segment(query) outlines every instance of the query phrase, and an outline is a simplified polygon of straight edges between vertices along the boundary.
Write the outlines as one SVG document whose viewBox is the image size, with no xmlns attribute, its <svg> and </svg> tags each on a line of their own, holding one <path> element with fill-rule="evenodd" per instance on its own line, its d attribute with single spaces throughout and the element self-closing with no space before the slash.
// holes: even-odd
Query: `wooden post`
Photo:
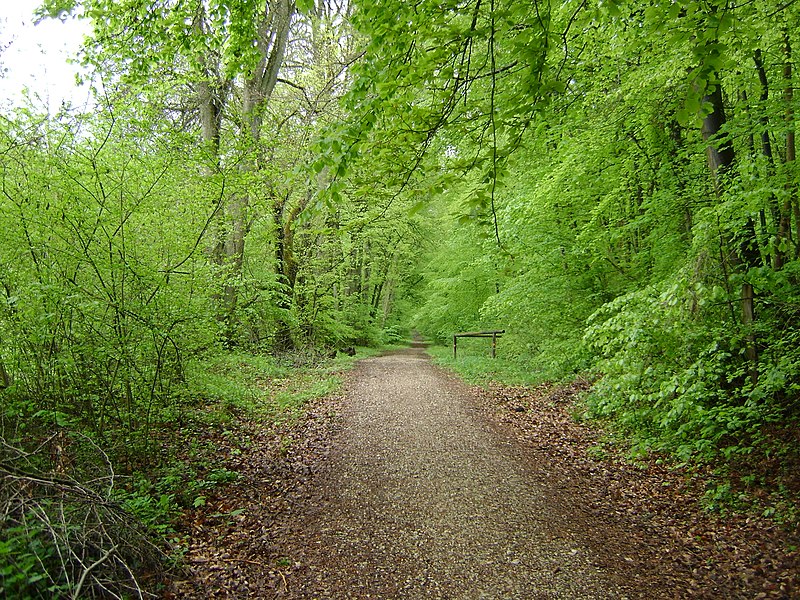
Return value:
<svg viewBox="0 0 800 600">
<path fill-rule="evenodd" d="M 496 344 L 497 336 L 496 332 L 492 332 L 492 359 L 496 358 Z"/>
<path fill-rule="evenodd" d="M 457 337 L 455 334 L 453 337 L 453 349 L 454 361 L 457 357 Z"/>
</svg>

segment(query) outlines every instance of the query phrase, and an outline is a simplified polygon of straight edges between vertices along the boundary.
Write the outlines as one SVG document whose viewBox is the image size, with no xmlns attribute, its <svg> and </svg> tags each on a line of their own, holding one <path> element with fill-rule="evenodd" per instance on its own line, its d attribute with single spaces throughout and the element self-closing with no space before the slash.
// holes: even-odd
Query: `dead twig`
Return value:
<svg viewBox="0 0 800 600">
<path fill-rule="evenodd" d="M 20 581 L 10 584 L 18 586 L 3 590 L 8 594 L 39 596 L 46 589 L 53 594 L 70 598 L 136 598 L 155 597 L 142 587 L 136 574 L 143 571 L 158 575 L 162 570 L 164 552 L 151 538 L 147 530 L 133 515 L 129 514 L 112 494 L 117 477 L 110 459 L 92 440 L 85 440 L 97 453 L 97 460 L 85 463 L 95 473 L 81 481 L 77 475 L 42 471 L 40 466 L 49 464 L 46 443 L 40 445 L 32 452 L 17 448 L 0 438 L 0 538 L 10 540 L 12 551 L 9 559 L 13 568 L 18 560 L 33 561 L 35 578 L 28 582 Z"/>
<path fill-rule="evenodd" d="M 115 545 L 110 548 L 96 561 L 84 570 L 73 590 L 72 596 L 73 600 L 77 600 L 80 596 L 85 581 L 90 572 L 110 558 L 113 553 L 116 552 L 117 546 Z"/>
<path fill-rule="evenodd" d="M 217 558 L 213 559 L 201 558 L 191 558 L 189 562 L 196 563 L 211 563 L 216 562 L 243 563 L 252 564 L 264 568 L 269 569 L 269 567 L 263 563 L 247 559 L 235 558 Z"/>
</svg>

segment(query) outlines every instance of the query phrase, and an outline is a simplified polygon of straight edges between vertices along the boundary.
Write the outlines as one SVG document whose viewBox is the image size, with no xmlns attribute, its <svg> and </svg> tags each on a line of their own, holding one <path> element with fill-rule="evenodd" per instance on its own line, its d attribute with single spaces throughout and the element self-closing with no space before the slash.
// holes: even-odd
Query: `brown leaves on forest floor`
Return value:
<svg viewBox="0 0 800 600">
<path fill-rule="evenodd" d="M 564 530 L 581 539 L 596 556 L 597 564 L 632 598 L 800 598 L 800 535 L 785 531 L 772 520 L 753 516 L 709 513 L 703 509 L 704 475 L 669 467 L 654 459 L 633 463 L 625 459 L 623 451 L 604 441 L 602 431 L 573 419 L 576 397 L 589 387 L 584 381 L 565 386 L 513 387 L 497 385 L 472 390 L 489 422 L 504 436 L 516 438 L 521 455 L 531 462 L 531 476 L 542 486 L 549 509 L 561 515 Z M 289 596 L 297 565 L 280 553 L 283 541 L 296 535 L 298 518 L 317 502 L 312 493 L 315 474 L 324 467 L 335 440 L 341 399 L 332 398 L 309 403 L 305 416 L 296 424 L 267 427 L 261 423 L 241 423 L 234 436 L 218 436 L 216 440 L 221 464 L 241 474 L 238 481 L 209 493 L 205 505 L 186 513 L 181 527 L 189 542 L 183 573 L 170 584 L 164 598 L 268 598 Z"/>
<path fill-rule="evenodd" d="M 283 569 L 292 567 L 282 559 L 275 543 L 288 533 L 294 515 L 308 498 L 307 486 L 316 468 L 327 455 L 337 421 L 335 409 L 337 398 L 329 398 L 309 404 L 303 418 L 297 422 L 269 427 L 257 422 L 239 422 L 235 436 L 217 436 L 219 463 L 240 474 L 237 481 L 208 493 L 204 505 L 186 513 L 180 524 L 181 533 L 188 539 L 188 548 L 183 560 L 184 568 L 163 595 L 168 598 L 270 598 L 281 594 L 287 586 Z"/>
<path fill-rule="evenodd" d="M 601 431 L 573 419 L 576 397 L 589 387 L 584 381 L 565 386 L 513 387 L 494 385 L 486 389 L 474 388 L 493 418 L 513 431 L 540 474 L 549 480 L 549 488 L 559 490 L 552 501 L 564 504 L 565 519 L 594 542 L 593 549 L 605 562 L 629 563 L 630 568 L 618 569 L 628 580 L 631 591 L 647 598 L 646 589 L 659 590 L 659 597 L 688 598 L 800 598 L 800 534 L 786 531 L 772 520 L 754 516 L 710 513 L 702 508 L 703 474 L 669 467 L 655 458 L 633 462 L 626 459 L 622 450 L 604 442 Z M 602 530 L 620 530 L 628 532 L 627 539 L 608 539 Z M 663 597 L 666 584 L 671 592 Z"/>
</svg>

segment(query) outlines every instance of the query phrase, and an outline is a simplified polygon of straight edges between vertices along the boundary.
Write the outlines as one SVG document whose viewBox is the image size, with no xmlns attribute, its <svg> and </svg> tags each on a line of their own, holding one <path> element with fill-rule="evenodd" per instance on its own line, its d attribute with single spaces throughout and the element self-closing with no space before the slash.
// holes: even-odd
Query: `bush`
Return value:
<svg viewBox="0 0 800 600">
<path fill-rule="evenodd" d="M 596 369 L 601 376 L 588 399 L 590 413 L 599 417 L 613 417 L 618 425 L 635 436 L 641 449 L 651 447 L 676 453 L 683 460 L 751 452 L 759 437 L 758 429 L 774 414 L 770 404 L 754 394 L 747 375 L 747 366 L 739 350 L 746 343 L 734 328 L 721 322 L 716 326 L 690 314 L 684 302 L 703 301 L 710 291 L 697 284 L 689 294 L 682 286 L 670 286 L 662 292 L 652 287 L 625 295 L 605 305 L 590 318 L 584 341 L 597 358 Z"/>
<path fill-rule="evenodd" d="M 64 596 L 88 598 L 126 597 L 148 595 L 161 577 L 164 552 L 145 527 L 115 499 L 115 489 L 120 482 L 106 462 L 107 470 L 86 481 L 80 481 L 68 472 L 45 471 L 40 467 L 47 462 L 39 454 L 3 444 L 0 467 L 3 485 L 0 489 L 0 509 L 4 516 L 0 530 L 0 595 L 11 598 L 48 598 Z"/>
</svg>

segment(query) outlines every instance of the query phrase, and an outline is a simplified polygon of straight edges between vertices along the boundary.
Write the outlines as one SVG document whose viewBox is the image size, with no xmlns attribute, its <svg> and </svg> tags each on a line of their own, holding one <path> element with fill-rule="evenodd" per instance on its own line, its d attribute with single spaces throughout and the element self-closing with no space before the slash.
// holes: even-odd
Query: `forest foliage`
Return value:
<svg viewBox="0 0 800 600">
<path fill-rule="evenodd" d="M 792 454 L 774 435 L 796 435 L 800 378 L 800 210 L 795 152 L 797 6 L 764 0 L 739 6 L 722 0 L 653 2 L 465 0 L 254 1 L 47 0 L 40 15 L 91 19 L 95 30 L 80 58 L 100 82 L 92 111 L 65 106 L 53 115 L 32 104 L 4 110 L 0 124 L 0 395 L 0 470 L 9 482 L 0 496 L 9 534 L 0 547 L 4 592 L 35 597 L 59 592 L 124 595 L 145 586 L 133 572 L 155 572 L 161 551 L 141 554 L 149 542 L 118 551 L 120 539 L 165 537 L 171 512 L 197 499 L 179 496 L 173 447 L 194 430 L 254 412 L 269 420 L 295 408 L 244 382 L 300 378 L 286 364 L 317 364 L 338 350 L 397 341 L 413 329 L 442 342 L 455 332 L 484 327 L 506 329 L 500 353 L 532 379 L 565 379 L 581 373 L 595 382 L 585 410 L 630 433 L 638 451 L 665 450 L 686 461 Z"/>
<path fill-rule="evenodd" d="M 432 204 L 432 213 L 452 235 L 431 252 L 425 305 L 415 318 L 419 328 L 444 340 L 454 330 L 481 326 L 505 328 L 504 350 L 544 378 L 561 378 L 580 371 L 598 378 L 588 402 L 591 414 L 612 418 L 635 434 L 645 447 L 673 450 L 685 459 L 751 451 L 767 423 L 781 426 L 796 422 L 798 373 L 797 334 L 798 215 L 794 131 L 794 7 L 784 5 L 677 2 L 658 4 L 569 2 L 557 7 L 498 2 L 474 5 L 473 19 L 447 30 L 454 39 L 468 40 L 457 64 L 462 97 L 447 119 L 439 156 L 443 169 L 461 174 Z M 449 89 L 450 79 L 432 60 L 417 32 L 408 32 L 416 53 L 407 54 L 435 76 L 433 86 L 413 66 L 399 88 Z M 532 30 L 546 32 L 539 51 L 520 57 L 518 38 Z M 429 114 L 443 114 L 432 102 Z M 375 61 L 400 59 L 376 55 Z"/>
</svg>

